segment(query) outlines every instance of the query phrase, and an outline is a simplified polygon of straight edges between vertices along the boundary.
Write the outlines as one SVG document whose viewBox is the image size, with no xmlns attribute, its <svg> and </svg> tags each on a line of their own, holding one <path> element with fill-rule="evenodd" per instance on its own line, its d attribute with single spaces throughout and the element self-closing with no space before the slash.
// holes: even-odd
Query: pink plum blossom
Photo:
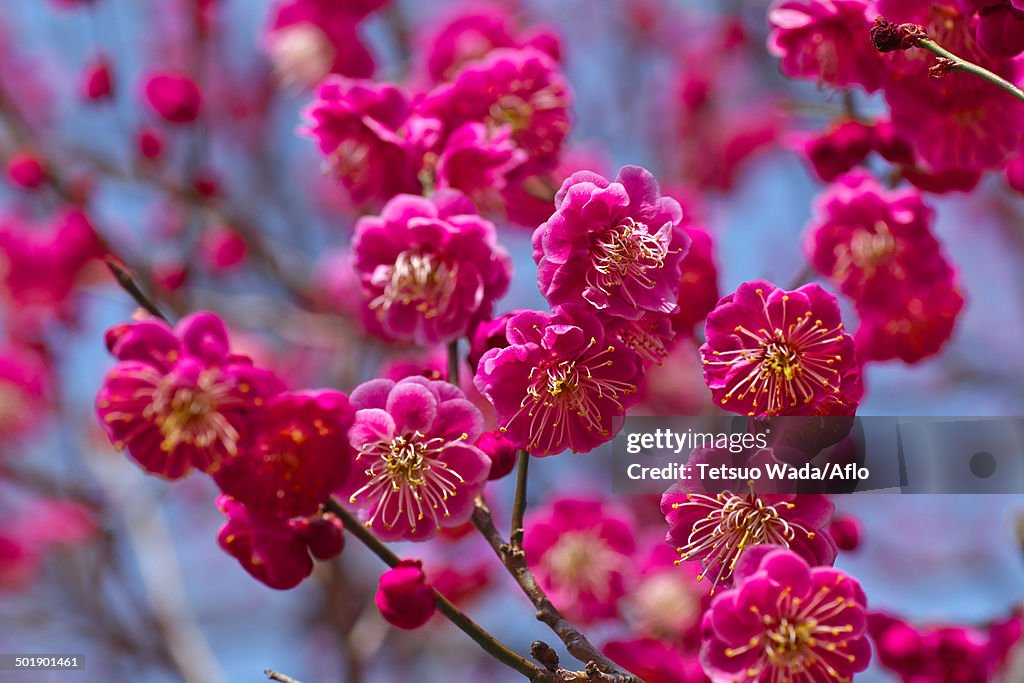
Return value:
<svg viewBox="0 0 1024 683">
<path fill-rule="evenodd" d="M 770 52 L 781 59 L 780 66 L 783 73 L 790 77 L 810 80 L 840 88 L 859 85 L 869 92 L 877 91 L 883 78 L 883 65 L 874 48 L 865 38 L 877 12 L 871 0 L 782 0 L 775 3 L 769 11 L 768 20 L 772 28 L 768 45 Z"/>
<path fill-rule="evenodd" d="M 830 567 L 809 566 L 805 559 L 790 550 L 769 546 L 755 546 L 741 556 L 735 570 L 735 588 L 718 595 L 704 618 L 705 637 L 701 651 L 701 662 L 713 683 L 767 683 L 775 681 L 804 680 L 810 683 L 831 683 L 851 680 L 853 675 L 866 669 L 871 657 L 871 649 L 866 636 L 867 619 L 865 594 L 859 583 L 848 575 Z"/>
<path fill-rule="evenodd" d="M 531 511 L 524 523 L 525 532 L 523 546 L 529 567 L 554 604 L 570 618 L 585 623 L 615 617 L 629 577 L 629 561 L 635 547 L 631 517 L 611 504 L 595 498 L 558 498 L 545 507 Z"/>
<path fill-rule="evenodd" d="M 706 332 L 707 342 L 701 348 L 706 381 L 716 403 L 727 409 L 744 415 L 815 414 L 851 414 L 863 392 L 853 339 L 845 330 L 836 298 L 816 284 L 808 284 L 788 293 L 765 280 L 741 284 L 736 292 L 723 298 L 707 318 Z"/>
<path fill-rule="evenodd" d="M 678 311 L 681 263 L 689 247 L 689 238 L 679 226 L 682 216 L 681 206 L 674 199 L 661 196 L 657 182 L 649 171 L 634 165 L 621 168 L 614 182 L 589 171 L 580 171 L 567 178 L 555 197 L 555 212 L 548 221 L 537 229 L 533 237 L 533 257 L 538 266 L 538 286 L 552 306 L 583 300 L 604 315 L 638 320 L 645 312 L 672 314 Z"/>
<path fill-rule="evenodd" d="M 418 108 L 421 114 L 440 120 L 443 124 L 446 138 L 454 130 L 468 122 L 481 122 L 494 127 L 505 125 L 510 126 L 512 141 L 533 160 L 557 155 L 569 131 L 572 94 L 556 63 L 546 54 L 532 48 L 494 50 L 481 60 L 468 63 L 450 82 L 439 85 L 424 96 Z"/>
<path fill-rule="evenodd" d="M 349 80 L 333 75 L 322 82 L 316 92 L 316 98 L 305 112 L 306 134 L 313 138 L 325 160 L 325 170 L 339 181 L 349 192 L 353 202 L 384 201 L 402 192 L 417 193 L 423 189 L 417 176 L 420 160 L 410 149 L 411 145 L 407 129 L 411 110 L 406 94 L 395 85 L 369 81 Z"/>
<path fill-rule="evenodd" d="M 358 511 L 368 527 L 384 540 L 426 540 L 442 529 L 464 524 L 473 512 L 475 497 L 481 493 L 491 467 L 490 459 L 474 445 L 482 430 L 483 418 L 478 409 L 466 399 L 462 391 L 446 382 L 410 377 L 397 382 L 385 379 L 372 380 L 357 387 L 350 395 L 351 405 L 357 409 L 349 437 L 355 455 L 350 474 L 342 492 L 349 505 Z"/>
<path fill-rule="evenodd" d="M 488 351 L 482 357 L 474 380 L 477 388 L 494 406 L 500 428 L 508 439 L 535 456 L 553 455 L 570 449 L 574 452 L 587 452 L 614 437 L 615 420 L 637 401 L 637 388 L 643 372 L 638 356 L 618 340 L 606 338 L 601 322 L 584 307 L 567 305 L 555 308 L 552 314 L 530 311 L 514 315 L 507 324 L 508 347 Z"/>
<path fill-rule="evenodd" d="M 279 381 L 269 372 L 253 366 L 251 359 L 231 353 L 227 330 L 221 318 L 204 311 L 185 318 L 173 328 L 160 320 L 150 319 L 111 330 L 111 351 L 119 362 L 109 371 L 96 399 L 97 415 L 112 443 L 127 453 L 147 471 L 170 479 L 182 478 L 194 468 L 212 474 L 240 452 L 253 410 L 282 389 Z"/>
<path fill-rule="evenodd" d="M 713 593 L 718 586 L 729 586 L 738 560 L 745 549 L 764 544 L 784 546 L 791 549 L 811 565 L 832 565 L 837 553 L 835 544 L 825 530 L 835 508 L 828 496 L 821 494 L 742 494 L 727 492 L 712 495 L 689 493 L 681 482 L 669 488 L 662 497 L 661 510 L 669 525 L 666 541 L 677 549 L 683 561 L 698 561 L 702 569 L 699 580 L 710 579 Z"/>
<path fill-rule="evenodd" d="M 423 345 L 449 341 L 466 334 L 473 324 L 490 315 L 494 301 L 506 292 L 509 285 L 511 266 L 507 253 L 497 244 L 494 225 L 477 215 L 471 203 L 460 192 L 437 192 L 429 198 L 407 195 L 397 196 L 386 205 L 379 216 L 364 217 L 358 221 L 353 240 L 354 264 L 373 312 L 385 332 L 393 338 Z"/>
</svg>

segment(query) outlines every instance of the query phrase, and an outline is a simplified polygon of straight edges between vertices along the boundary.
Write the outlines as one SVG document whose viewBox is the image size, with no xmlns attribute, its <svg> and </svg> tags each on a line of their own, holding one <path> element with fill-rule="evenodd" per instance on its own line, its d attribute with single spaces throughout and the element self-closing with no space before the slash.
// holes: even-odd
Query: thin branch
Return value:
<svg viewBox="0 0 1024 683">
<path fill-rule="evenodd" d="M 301 683 L 299 680 L 284 674 L 274 671 L 270 669 L 266 669 L 264 672 L 268 679 L 280 683 Z"/>
<path fill-rule="evenodd" d="M 896 24 L 887 21 L 884 17 L 878 16 L 871 30 L 871 40 L 876 49 L 881 52 L 905 50 L 915 47 L 922 48 L 940 57 L 930 71 L 931 75 L 938 78 L 957 71 L 972 74 L 995 85 L 1020 100 L 1024 102 L 1024 90 L 1000 76 L 949 51 L 930 38 L 922 26 L 908 23 Z"/>
<path fill-rule="evenodd" d="M 111 255 L 105 258 L 105 263 L 119 284 L 140 306 L 153 315 L 169 323 L 168 318 L 159 307 L 143 290 L 136 277 L 123 262 Z"/>
<path fill-rule="evenodd" d="M 553 680 L 546 672 L 502 644 L 435 589 L 434 592 L 438 610 L 486 651 L 499 661 L 520 673 L 532 681 Z M 346 530 L 355 537 L 390 567 L 397 566 L 401 558 L 384 545 L 374 534 L 361 523 L 336 500 L 332 498 L 325 505 L 326 509 L 338 516 L 342 521 Z"/>
<path fill-rule="evenodd" d="M 517 462 L 517 471 L 515 492 L 513 502 L 510 536 L 510 543 L 513 552 L 521 552 L 524 535 L 523 519 L 527 502 L 526 498 L 530 455 L 526 450 L 522 449 L 518 451 Z"/>
<path fill-rule="evenodd" d="M 536 618 L 546 624 L 561 640 L 571 655 L 588 666 L 582 677 L 565 678 L 561 680 L 601 681 L 608 683 L 642 683 L 641 679 L 622 671 L 569 622 L 551 602 L 526 565 L 525 557 L 522 552 L 510 552 L 511 547 L 501 536 L 494 524 L 489 510 L 483 500 L 478 497 L 472 521 L 474 525 L 483 535 L 508 571 L 537 609 Z"/>
<path fill-rule="evenodd" d="M 448 381 L 457 388 L 460 386 L 459 369 L 458 338 L 449 343 L 448 348 Z"/>
</svg>

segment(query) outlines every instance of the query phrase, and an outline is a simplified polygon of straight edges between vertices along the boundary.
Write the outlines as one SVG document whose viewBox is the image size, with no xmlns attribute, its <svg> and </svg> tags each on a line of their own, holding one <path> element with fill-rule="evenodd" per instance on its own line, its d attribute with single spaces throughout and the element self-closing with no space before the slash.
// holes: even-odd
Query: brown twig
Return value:
<svg viewBox="0 0 1024 683">
<path fill-rule="evenodd" d="M 561 640 L 570 654 L 578 660 L 586 664 L 585 672 L 566 672 L 585 677 L 563 678 L 561 680 L 599 681 L 606 683 L 643 683 L 637 676 L 623 672 L 594 646 L 584 635 L 569 622 L 551 602 L 526 565 L 525 555 L 521 552 L 512 552 L 512 546 L 504 540 L 495 526 L 489 510 L 483 500 L 478 497 L 472 521 L 475 527 L 481 532 L 505 567 L 535 607 L 537 619 L 546 624 Z"/>
<path fill-rule="evenodd" d="M 119 284 L 140 306 L 153 315 L 169 323 L 168 318 L 159 307 L 143 290 L 134 273 L 116 257 L 109 255 L 105 258 L 105 263 Z"/>
<path fill-rule="evenodd" d="M 512 552 L 522 552 L 522 545 L 525 532 L 523 522 L 525 513 L 528 475 L 528 468 L 530 456 L 526 450 L 522 449 L 517 454 L 517 471 L 515 492 L 513 502 L 510 536 L 510 543 Z"/>
<path fill-rule="evenodd" d="M 980 66 L 953 54 L 929 37 L 922 26 L 908 23 L 894 24 L 879 15 L 871 30 L 871 40 L 876 49 L 881 52 L 905 50 L 915 47 L 924 49 L 938 56 L 940 60 L 929 70 L 932 77 L 941 77 L 956 71 L 972 74 L 995 85 L 1024 102 L 1024 90 L 998 75 Z"/>
<path fill-rule="evenodd" d="M 532 681 L 545 681 L 545 672 L 501 643 L 435 589 L 434 593 L 438 610 L 486 651 L 499 661 L 522 674 Z M 401 558 L 384 545 L 374 534 L 361 523 L 336 500 L 332 498 L 325 505 L 326 509 L 338 516 L 342 521 L 346 530 L 355 537 L 390 567 L 397 566 Z"/>
<path fill-rule="evenodd" d="M 301 683 L 299 680 L 284 674 L 274 671 L 270 669 L 266 669 L 264 672 L 268 679 L 280 683 Z"/>
</svg>

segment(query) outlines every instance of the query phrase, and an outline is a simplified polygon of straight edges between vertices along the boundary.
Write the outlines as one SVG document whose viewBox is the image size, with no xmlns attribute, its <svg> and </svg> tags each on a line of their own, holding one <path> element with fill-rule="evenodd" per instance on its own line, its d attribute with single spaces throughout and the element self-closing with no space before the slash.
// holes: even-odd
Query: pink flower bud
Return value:
<svg viewBox="0 0 1024 683">
<path fill-rule="evenodd" d="M 228 272 L 243 264 L 247 258 L 248 249 L 244 239 L 236 232 L 227 226 L 219 226 L 211 229 L 204 233 L 200 241 L 200 256 L 206 268 L 213 272 L 218 273 Z"/>
<path fill-rule="evenodd" d="M 34 189 L 42 185 L 45 180 L 45 172 L 41 161 L 33 152 L 23 151 L 15 154 L 8 160 L 7 169 L 8 177 L 15 186 L 25 189 Z"/>
<path fill-rule="evenodd" d="M 184 264 L 180 261 L 176 259 L 158 263 L 153 266 L 152 276 L 155 284 L 162 289 L 168 292 L 173 292 L 178 290 L 187 281 L 188 271 Z"/>
<path fill-rule="evenodd" d="M 141 156 L 150 160 L 154 160 L 162 156 L 164 144 L 161 136 L 156 131 L 149 129 L 143 129 L 138 133 L 136 141 L 138 150 Z"/>
<path fill-rule="evenodd" d="M 337 516 L 328 513 L 296 521 L 292 523 L 306 542 L 313 556 L 321 560 L 329 560 L 339 555 L 344 548 L 345 542 L 343 533 L 344 527 L 342 522 Z"/>
<path fill-rule="evenodd" d="M 436 604 L 433 590 L 426 582 L 422 567 L 422 562 L 418 560 L 403 560 L 394 568 L 381 575 L 375 601 L 383 616 L 389 623 L 401 629 L 412 630 L 424 625 L 433 615 L 436 609 Z"/>
<path fill-rule="evenodd" d="M 82 76 L 81 93 L 84 98 L 91 101 L 97 101 L 110 98 L 113 93 L 113 82 L 109 63 L 105 56 L 100 56 L 86 66 Z"/>
<path fill-rule="evenodd" d="M 488 480 L 496 480 L 507 476 L 515 467 L 517 450 L 514 444 L 502 435 L 498 430 L 483 433 L 478 440 L 476 446 L 491 458 L 491 467 Z"/>
<path fill-rule="evenodd" d="M 172 123 L 185 124 L 194 122 L 198 117 L 202 98 L 199 88 L 191 78 L 183 74 L 168 71 L 155 74 L 149 77 L 144 86 L 144 92 L 147 103 L 158 116 Z"/>
<path fill-rule="evenodd" d="M 840 550 L 847 551 L 855 551 L 860 546 L 862 539 L 861 525 L 854 517 L 836 517 L 831 523 L 828 528 L 829 535 L 831 535 L 837 546 Z"/>
</svg>

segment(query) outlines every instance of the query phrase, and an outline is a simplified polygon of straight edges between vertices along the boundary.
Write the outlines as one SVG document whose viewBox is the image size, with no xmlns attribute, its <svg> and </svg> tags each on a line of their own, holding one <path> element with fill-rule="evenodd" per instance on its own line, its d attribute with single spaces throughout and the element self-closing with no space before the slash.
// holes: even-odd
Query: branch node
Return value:
<svg viewBox="0 0 1024 683">
<path fill-rule="evenodd" d="M 930 77 L 938 79 L 943 77 L 960 69 L 955 60 L 941 57 L 939 57 L 929 69 L 929 73 Z"/>
<path fill-rule="evenodd" d="M 890 22 L 881 16 L 877 16 L 870 32 L 870 36 L 873 46 L 880 52 L 886 52 L 911 49 L 917 45 L 919 40 L 928 38 L 926 31 L 922 26 L 910 23 L 896 24 Z"/>
<path fill-rule="evenodd" d="M 533 658 L 550 672 L 556 672 L 559 667 L 559 657 L 556 651 L 548 644 L 538 640 L 533 642 L 531 646 L 530 653 Z"/>
</svg>

